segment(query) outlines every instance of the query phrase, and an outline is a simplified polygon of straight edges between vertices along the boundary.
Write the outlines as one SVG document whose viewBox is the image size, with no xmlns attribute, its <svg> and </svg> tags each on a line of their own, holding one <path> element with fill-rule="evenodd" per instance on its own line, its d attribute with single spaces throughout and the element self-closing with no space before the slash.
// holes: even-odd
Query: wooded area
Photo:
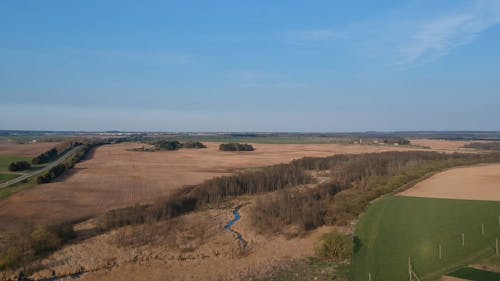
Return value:
<svg viewBox="0 0 500 281">
<path fill-rule="evenodd" d="M 31 164 L 29 162 L 25 161 L 17 161 L 9 164 L 8 169 L 8 170 L 13 172 L 25 170 L 30 168 L 31 166 Z"/>
<path fill-rule="evenodd" d="M 220 144 L 219 149 L 219 150 L 224 151 L 251 151 L 255 150 L 252 145 L 244 143 L 223 143 L 225 144 Z"/>
<path fill-rule="evenodd" d="M 456 166 L 500 161 L 500 154 L 448 154 L 433 152 L 386 152 L 380 153 L 353 155 L 339 155 L 323 158 L 305 158 L 294 161 L 292 165 L 309 170 L 329 170 L 331 179 L 328 183 L 320 184 L 317 188 L 305 190 L 287 189 L 257 201 L 252 211 L 252 220 L 255 227 L 262 232 L 279 232 L 287 225 L 297 225 L 301 231 L 306 231 L 322 225 L 342 225 L 347 223 L 358 216 L 370 202 L 384 194 L 392 192 L 433 172 Z"/>
</svg>

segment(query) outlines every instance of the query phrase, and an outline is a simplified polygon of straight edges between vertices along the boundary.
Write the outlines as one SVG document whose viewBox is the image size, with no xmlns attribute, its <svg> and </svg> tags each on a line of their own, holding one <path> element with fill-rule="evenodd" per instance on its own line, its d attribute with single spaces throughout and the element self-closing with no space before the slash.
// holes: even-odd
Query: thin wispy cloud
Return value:
<svg viewBox="0 0 500 281">
<path fill-rule="evenodd" d="M 325 40 L 337 38 L 341 37 L 340 33 L 334 30 L 328 29 L 314 29 L 310 30 L 294 31 L 289 33 L 289 36 L 294 39 L 303 40 L 309 40 L 313 41 L 320 40 Z"/>
<path fill-rule="evenodd" d="M 338 39 L 345 37 L 345 35 L 337 30 L 329 29 L 306 29 L 304 30 L 297 30 L 286 33 L 285 39 L 290 43 L 298 45 L 314 44 L 323 43 Z"/>
<path fill-rule="evenodd" d="M 474 41 L 480 33 L 491 27 L 500 23 L 500 1 L 476 1 L 474 6 L 455 13 L 445 15 L 416 25 L 415 31 L 406 43 L 399 47 L 400 58 L 397 64 L 404 65 L 408 65 L 424 63 L 433 61 L 447 54 L 453 49 L 470 43 Z"/>
<path fill-rule="evenodd" d="M 257 89 L 273 89 L 277 90 L 282 89 L 301 89 L 310 87 L 307 84 L 294 80 L 286 75 L 263 72 L 251 70 L 245 70 L 241 71 L 237 71 L 229 75 L 224 75 L 229 79 L 234 81 L 234 85 L 238 87 L 244 88 Z"/>
<path fill-rule="evenodd" d="M 70 63 L 79 63 L 91 61 L 97 61 L 101 62 L 110 61 L 120 61 L 130 63 L 137 63 L 164 66 L 186 66 L 195 64 L 195 60 L 192 54 L 182 52 L 160 51 L 143 51 L 87 49 L 64 47 L 54 47 L 47 49 L 34 51 L 30 49 L 14 49 L 0 48 L 1 54 L 6 56 L 13 55 L 18 55 L 27 56 L 35 58 L 58 59 Z"/>
</svg>

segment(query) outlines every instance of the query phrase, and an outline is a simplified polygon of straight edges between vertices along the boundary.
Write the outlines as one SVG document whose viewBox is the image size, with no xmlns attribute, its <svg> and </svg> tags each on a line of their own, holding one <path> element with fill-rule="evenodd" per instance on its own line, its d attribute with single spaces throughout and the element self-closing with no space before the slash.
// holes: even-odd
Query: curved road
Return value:
<svg viewBox="0 0 500 281">
<path fill-rule="evenodd" d="M 69 151 L 65 153 L 56 160 L 52 162 L 51 162 L 46 166 L 40 169 L 20 176 L 16 178 L 0 184 L 0 189 L 4 188 L 23 181 L 32 177 L 46 172 L 52 168 L 60 164 L 70 157 L 74 155 L 78 150 L 83 148 L 83 145 L 80 145 L 73 148 Z"/>
</svg>

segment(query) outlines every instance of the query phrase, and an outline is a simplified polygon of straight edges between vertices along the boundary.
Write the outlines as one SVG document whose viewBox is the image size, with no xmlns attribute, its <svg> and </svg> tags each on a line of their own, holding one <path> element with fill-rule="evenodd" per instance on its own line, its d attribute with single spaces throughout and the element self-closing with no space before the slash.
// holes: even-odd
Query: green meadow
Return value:
<svg viewBox="0 0 500 281">
<path fill-rule="evenodd" d="M 355 281 L 367 280 L 370 272 L 372 280 L 395 281 L 408 280 L 408 258 L 411 257 L 413 270 L 421 280 L 437 280 L 443 275 L 454 271 L 470 263 L 495 254 L 495 239 L 500 236 L 499 218 L 500 212 L 500 202 L 457 200 L 418 198 L 394 196 L 387 196 L 375 202 L 367 208 L 366 212 L 360 219 L 355 233 L 356 249 L 352 262 L 350 276 Z M 464 235 L 465 246 L 462 245 L 462 234 Z M 441 246 L 441 260 L 438 254 Z M 481 232 L 484 223 L 484 236 Z"/>
</svg>

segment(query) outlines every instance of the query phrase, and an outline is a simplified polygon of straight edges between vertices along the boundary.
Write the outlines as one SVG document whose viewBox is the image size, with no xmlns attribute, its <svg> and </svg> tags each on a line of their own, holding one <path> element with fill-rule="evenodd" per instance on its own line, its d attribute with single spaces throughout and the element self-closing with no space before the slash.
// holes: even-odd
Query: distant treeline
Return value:
<svg viewBox="0 0 500 281">
<path fill-rule="evenodd" d="M 13 172 L 25 170 L 30 168 L 31 166 L 31 164 L 27 161 L 17 161 L 9 164 L 8 169 L 8 170 Z"/>
<path fill-rule="evenodd" d="M 63 142 L 55 147 L 49 150 L 44 152 L 37 156 L 32 159 L 32 164 L 44 164 L 52 161 L 62 154 L 76 146 L 84 144 L 89 142 L 89 140 L 68 140 Z"/>
<path fill-rule="evenodd" d="M 219 145 L 219 150 L 224 151 L 253 151 L 255 150 L 252 145 L 244 143 L 224 143 Z"/>
<path fill-rule="evenodd" d="M 49 150 L 44 152 L 37 156 L 32 159 L 32 164 L 38 165 L 36 164 L 42 164 L 47 163 L 55 159 L 58 155 L 57 149 L 55 148 L 53 148 Z"/>
<path fill-rule="evenodd" d="M 194 141 L 190 141 L 188 142 L 184 142 L 183 144 L 183 148 L 192 149 L 199 149 L 206 148 L 206 147 L 203 143 Z"/>
<path fill-rule="evenodd" d="M 176 140 L 159 140 L 151 142 L 148 143 L 154 146 L 154 148 L 145 148 L 145 147 L 133 149 L 131 150 L 136 151 L 147 151 L 151 152 L 165 150 L 169 151 L 176 150 L 183 148 L 190 149 L 199 149 L 206 148 L 206 147 L 203 143 L 199 142 L 188 142 L 182 143 Z"/>
<path fill-rule="evenodd" d="M 231 176 L 220 177 L 206 181 L 201 184 L 184 188 L 176 194 L 150 205 L 144 205 L 110 211 L 99 218 L 101 228 L 105 230 L 117 227 L 167 219 L 202 208 L 213 207 L 226 200 L 237 196 L 258 194 L 267 192 L 280 191 L 277 195 L 259 201 L 253 211 L 252 220 L 261 231 L 276 231 L 287 224 L 296 224 L 306 230 L 325 224 L 342 223 L 358 215 L 370 201 L 382 195 L 393 191 L 432 172 L 459 165 L 500 161 L 500 154 L 445 154 L 434 152 L 386 152 L 356 155 L 339 155 L 323 158 L 303 158 L 287 164 L 274 165 L 257 171 L 247 172 Z M 330 170 L 332 182 L 320 184 L 318 188 L 297 191 L 291 187 L 313 182 L 307 170 Z"/>
<path fill-rule="evenodd" d="M 464 147 L 466 148 L 470 148 L 483 150 L 500 151 L 500 142 L 471 142 L 473 143 L 465 144 Z"/>
<path fill-rule="evenodd" d="M 396 138 L 384 138 L 380 141 L 383 143 L 386 144 L 391 144 L 406 145 L 410 145 L 411 143 L 410 141 L 404 138 L 400 138 L 394 137 Z"/>
</svg>

